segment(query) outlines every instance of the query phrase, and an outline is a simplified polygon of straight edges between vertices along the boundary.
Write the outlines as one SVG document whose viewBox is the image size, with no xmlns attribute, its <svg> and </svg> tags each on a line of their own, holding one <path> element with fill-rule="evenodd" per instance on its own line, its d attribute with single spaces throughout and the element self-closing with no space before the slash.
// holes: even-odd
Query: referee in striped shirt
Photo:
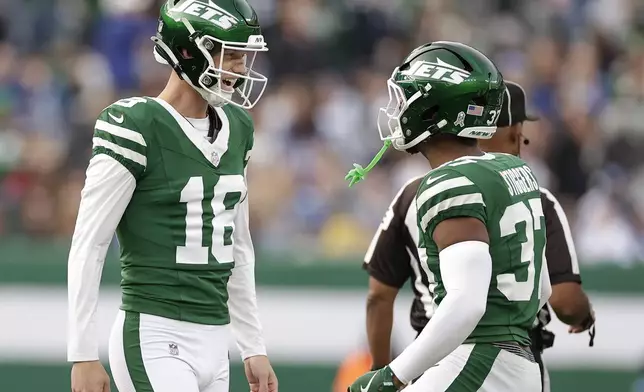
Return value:
<svg viewBox="0 0 644 392">
<path fill-rule="evenodd" d="M 400 288 L 409 280 L 414 294 L 410 317 L 411 326 L 419 334 L 432 316 L 433 309 L 432 294 L 429 289 L 428 277 L 421 265 L 418 249 L 419 237 L 414 199 L 422 176 L 410 180 L 397 193 L 387 211 L 366 253 L 363 266 L 370 276 L 367 304 L 367 334 L 374 369 L 387 365 L 391 360 L 391 337 L 394 302 Z M 547 189 L 541 188 L 541 196 L 546 223 L 547 242 L 546 255 L 552 288 L 552 294 L 549 300 L 550 305 L 559 319 L 570 326 L 571 334 L 590 330 L 590 346 L 594 336 L 594 313 L 587 297 L 582 288 L 577 257 L 566 215 L 555 197 Z M 497 123 L 497 132 L 492 139 L 479 141 L 481 148 L 486 151 L 519 155 L 521 146 L 529 143 L 522 133 L 523 121 L 535 121 L 539 118 L 526 114 L 526 96 L 522 87 L 515 83 L 506 81 L 507 88 L 502 111 Z M 550 391 L 548 373 L 544 367 L 541 354 L 544 349 L 552 346 L 555 336 L 544 328 L 550 322 L 550 312 L 547 303 L 535 321 L 535 326 L 531 334 L 533 352 L 542 370 L 543 390 Z"/>
</svg>

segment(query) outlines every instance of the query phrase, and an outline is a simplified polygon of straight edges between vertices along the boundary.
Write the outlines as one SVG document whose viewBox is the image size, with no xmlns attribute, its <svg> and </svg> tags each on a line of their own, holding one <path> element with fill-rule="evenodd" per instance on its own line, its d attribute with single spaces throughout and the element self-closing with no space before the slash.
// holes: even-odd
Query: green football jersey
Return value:
<svg viewBox="0 0 644 392">
<path fill-rule="evenodd" d="M 253 142 L 253 125 L 250 116 L 243 110 L 231 105 L 216 109 L 223 125 L 214 142 L 210 143 L 203 132 L 197 130 L 171 106 L 160 99 L 135 97 L 116 102 L 101 112 L 96 124 L 93 141 L 93 154 L 105 154 L 115 159 L 131 172 L 136 180 L 136 188 L 116 231 L 120 245 L 122 304 L 121 309 L 203 324 L 217 325 L 229 323 L 227 283 L 235 262 L 233 255 L 235 220 L 239 204 L 246 196 L 245 169 Z"/>
<path fill-rule="evenodd" d="M 477 157 L 463 157 L 443 165 L 429 172 L 419 187 L 416 200 L 421 251 L 426 250 L 430 284 L 435 296 L 435 301 L 438 305 L 446 294 L 439 267 L 439 251 L 432 237 L 435 228 L 443 220 L 456 217 L 472 217 L 480 220 L 486 225 L 489 237 L 489 246 L 492 262 L 492 274 L 485 314 L 465 343 L 478 343 L 516 341 L 527 346 L 530 342 L 529 331 L 539 310 L 540 280 L 546 242 L 545 223 L 538 184 L 531 170 L 520 158 L 506 154 L 487 154 Z"/>
</svg>

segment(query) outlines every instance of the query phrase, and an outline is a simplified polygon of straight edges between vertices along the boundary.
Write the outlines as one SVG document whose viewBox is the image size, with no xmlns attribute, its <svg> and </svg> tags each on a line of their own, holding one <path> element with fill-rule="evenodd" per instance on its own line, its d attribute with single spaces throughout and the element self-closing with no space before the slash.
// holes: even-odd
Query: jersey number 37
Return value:
<svg viewBox="0 0 644 392">
<path fill-rule="evenodd" d="M 542 263 L 545 262 L 545 241 L 539 241 L 535 242 L 535 232 L 546 229 L 542 226 L 542 219 L 544 215 L 540 198 L 533 198 L 525 202 L 521 201 L 511 205 L 506 208 L 500 220 L 500 236 L 504 237 L 516 234 L 520 223 L 525 223 L 525 235 L 526 241 L 521 243 L 521 263 L 527 263 L 528 275 L 527 280 L 518 282 L 514 273 L 501 274 L 497 276 L 497 282 L 499 291 L 504 294 L 507 299 L 511 301 L 529 301 L 533 294 L 535 283 L 535 256 L 540 257 Z M 538 298 L 540 295 L 540 287 L 537 293 Z"/>
</svg>

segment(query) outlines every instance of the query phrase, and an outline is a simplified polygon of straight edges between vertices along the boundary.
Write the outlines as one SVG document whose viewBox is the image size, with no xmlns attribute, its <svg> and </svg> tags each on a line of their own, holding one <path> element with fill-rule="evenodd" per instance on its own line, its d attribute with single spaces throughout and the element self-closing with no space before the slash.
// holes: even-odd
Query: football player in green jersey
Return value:
<svg viewBox="0 0 644 392">
<path fill-rule="evenodd" d="M 109 357 L 113 379 L 120 392 L 224 392 L 228 391 L 229 358 L 228 349 L 232 331 L 240 351 L 252 392 L 277 392 L 277 380 L 268 359 L 258 315 L 254 276 L 254 253 L 249 230 L 246 169 L 253 144 L 253 122 L 245 109 L 251 108 L 262 95 L 267 78 L 252 69 L 255 54 L 267 50 L 256 15 L 246 0 L 168 0 L 161 8 L 157 35 L 153 37 L 155 58 L 172 68 L 167 85 L 158 97 L 137 97 L 121 100 L 104 109 L 96 122 L 93 140 L 93 154 L 88 167 L 68 262 L 69 325 L 68 338 L 68 359 L 72 364 L 72 390 L 78 392 L 109 391 L 109 379 L 99 360 L 97 308 L 100 277 L 107 249 L 116 230 L 120 245 L 121 279 L 121 303 L 109 341 Z"/>
<path fill-rule="evenodd" d="M 385 368 L 364 374 L 349 387 L 350 392 L 394 391 L 405 385 L 408 392 L 482 392 L 541 391 L 541 381 L 539 368 L 530 349 L 529 332 L 540 308 L 548 299 L 551 289 L 544 258 L 545 226 L 538 184 L 529 167 L 519 158 L 508 154 L 484 153 L 478 147 L 477 140 L 493 137 L 501 107 L 505 86 L 501 73 L 487 57 L 475 49 L 455 42 L 434 42 L 415 49 L 393 73 L 387 83 L 391 99 L 387 108 L 380 109 L 379 128 L 386 148 L 391 145 L 400 150 L 424 155 L 433 168 L 420 183 L 416 199 L 420 244 L 419 252 L 423 252 L 435 307 L 433 316 L 416 340 Z M 381 152 L 367 168 L 356 167 L 347 177 L 353 183 L 360 180 L 375 163 Z"/>
</svg>

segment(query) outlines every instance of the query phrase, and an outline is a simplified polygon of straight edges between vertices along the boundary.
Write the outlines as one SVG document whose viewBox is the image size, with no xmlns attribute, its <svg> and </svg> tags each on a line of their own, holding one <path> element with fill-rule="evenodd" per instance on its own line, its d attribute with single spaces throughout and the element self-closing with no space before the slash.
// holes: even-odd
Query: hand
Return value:
<svg viewBox="0 0 644 392">
<path fill-rule="evenodd" d="M 376 371 L 370 371 L 361 376 L 348 387 L 347 392 L 396 392 L 399 388 L 395 383 L 395 377 L 389 366 L 383 368 Z"/>
<path fill-rule="evenodd" d="M 574 325 L 569 327 L 569 333 L 580 333 L 585 331 L 589 329 L 594 325 L 595 321 L 595 314 L 594 310 L 591 310 L 591 312 L 585 320 L 583 321 L 578 325 Z"/>
<path fill-rule="evenodd" d="M 251 392 L 278 392 L 278 381 L 274 371 L 266 355 L 259 355 L 257 356 L 253 356 L 245 359 L 244 362 L 245 373 L 248 380 Z"/>
<path fill-rule="evenodd" d="M 581 325 L 577 325 L 575 326 L 570 326 L 568 332 L 570 333 L 577 334 L 585 331 L 588 328 L 585 328 Z"/>
<path fill-rule="evenodd" d="M 400 389 L 404 387 L 405 385 L 403 382 L 399 380 L 395 374 L 393 374 L 393 380 L 394 386 L 398 389 Z"/>
<path fill-rule="evenodd" d="M 110 380 L 108 375 L 100 361 L 89 361 L 85 362 L 75 362 L 72 367 L 71 376 L 71 387 L 72 392 L 110 392 Z"/>
</svg>

